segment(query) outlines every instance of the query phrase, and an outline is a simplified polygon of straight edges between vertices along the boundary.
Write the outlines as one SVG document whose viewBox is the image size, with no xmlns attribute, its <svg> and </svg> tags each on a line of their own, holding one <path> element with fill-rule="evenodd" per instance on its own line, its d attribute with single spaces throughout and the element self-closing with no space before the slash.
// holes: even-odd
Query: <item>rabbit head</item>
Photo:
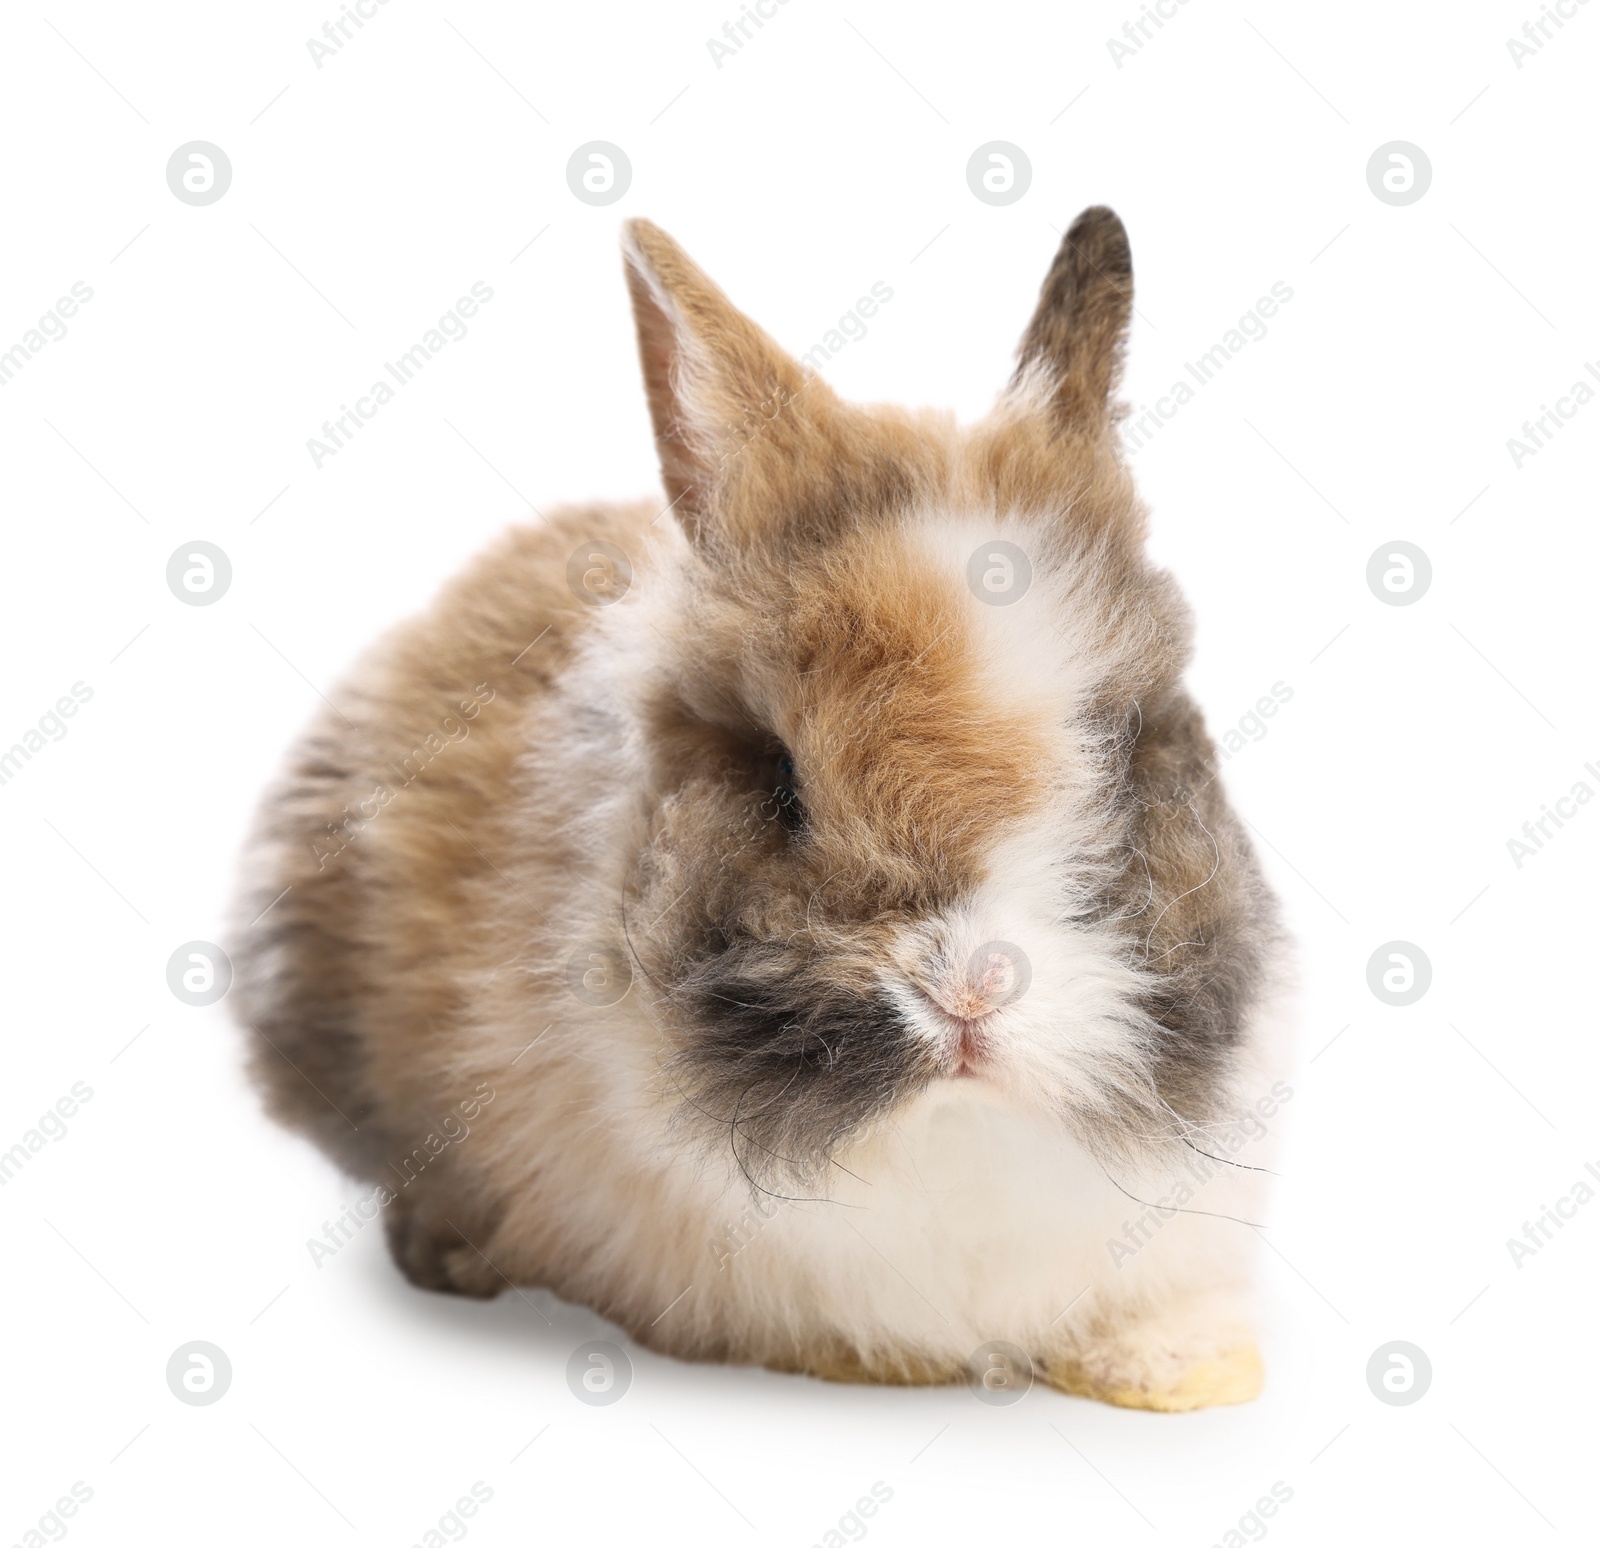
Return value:
<svg viewBox="0 0 1600 1548">
<path fill-rule="evenodd" d="M 1211 743 L 1179 680 L 1190 648 L 1187 612 L 1172 582 L 1143 557 L 1145 517 L 1117 445 L 1114 397 L 1131 307 L 1131 262 L 1123 225 L 1108 209 L 1090 209 L 1069 230 L 1045 282 L 1011 381 L 986 419 L 965 429 L 946 416 L 846 404 L 740 313 L 667 235 L 644 221 L 629 226 L 625 263 L 668 507 L 652 528 L 656 570 L 597 626 L 592 676 L 630 706 L 610 756 L 627 764 L 626 820 L 614 824 L 621 903 L 609 898 L 663 1073 L 686 1126 L 731 1148 L 748 1175 L 813 1175 L 906 1104 L 933 1093 L 1043 1107 L 1096 1149 L 1125 1153 L 1217 1116 L 1273 936 L 1271 902 L 1215 778 Z"/>
</svg>

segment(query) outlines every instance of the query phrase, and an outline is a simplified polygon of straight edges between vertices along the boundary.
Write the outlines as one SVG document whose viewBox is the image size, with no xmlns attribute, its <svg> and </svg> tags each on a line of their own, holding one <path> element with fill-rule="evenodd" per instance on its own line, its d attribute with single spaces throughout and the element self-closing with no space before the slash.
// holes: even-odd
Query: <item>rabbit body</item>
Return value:
<svg viewBox="0 0 1600 1548">
<path fill-rule="evenodd" d="M 738 313 L 662 232 L 634 223 L 627 266 L 668 500 L 571 508 L 511 533 L 370 654 L 304 739 L 262 811 L 237 936 L 238 1000 L 270 1107 L 381 1191 L 394 1258 L 415 1284 L 477 1296 L 540 1285 L 597 1309 L 658 1350 L 845 1379 L 1004 1385 L 1019 1374 L 1112 1402 L 1174 1410 L 1253 1397 L 1261 1378 L 1249 1309 L 1254 1233 L 1283 1102 L 1283 943 L 1245 835 L 1223 799 L 1210 740 L 1181 684 L 1190 625 L 1173 583 L 1142 556 L 1144 517 L 1113 441 L 1111 399 L 1132 290 L 1124 236 L 1109 211 L 1088 211 L 1072 229 L 1046 284 L 1012 385 L 981 424 L 843 404 Z"/>
</svg>

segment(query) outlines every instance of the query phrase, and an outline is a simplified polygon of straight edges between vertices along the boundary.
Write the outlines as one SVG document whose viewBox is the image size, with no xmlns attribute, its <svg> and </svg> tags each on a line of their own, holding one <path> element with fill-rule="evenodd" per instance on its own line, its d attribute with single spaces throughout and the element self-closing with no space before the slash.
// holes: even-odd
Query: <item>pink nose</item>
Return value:
<svg viewBox="0 0 1600 1548">
<path fill-rule="evenodd" d="M 932 999 L 950 1016 L 963 1021 L 977 1021 L 989 1015 L 1011 997 L 1017 984 L 1017 965 L 1003 952 L 995 951 L 966 965 L 965 971 L 941 978 L 929 992 Z"/>
<path fill-rule="evenodd" d="M 950 989 L 944 990 L 936 997 L 941 1008 L 954 1018 L 964 1021 L 979 1021 L 989 1015 L 995 1006 L 981 987 L 965 983 L 959 983 Z"/>
</svg>

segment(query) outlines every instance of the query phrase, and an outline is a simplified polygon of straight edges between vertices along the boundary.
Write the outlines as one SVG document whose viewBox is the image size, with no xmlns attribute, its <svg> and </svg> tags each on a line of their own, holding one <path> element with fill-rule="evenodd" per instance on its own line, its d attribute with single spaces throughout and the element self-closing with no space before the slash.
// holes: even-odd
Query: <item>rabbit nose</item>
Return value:
<svg viewBox="0 0 1600 1548">
<path fill-rule="evenodd" d="M 979 964 L 969 971 L 947 972 L 931 978 L 927 992 L 936 1005 L 949 1016 L 962 1022 L 973 1023 L 987 1018 L 1005 997 L 1011 985 L 1003 967 Z"/>
<path fill-rule="evenodd" d="M 943 990 L 935 996 L 937 1003 L 952 1017 L 965 1022 L 980 1021 L 989 1015 L 994 1008 L 992 1001 L 980 988 L 966 982 L 958 982 L 953 988 Z"/>
<path fill-rule="evenodd" d="M 919 986 L 938 1008 L 953 1019 L 969 1024 L 979 1023 L 1026 992 L 1032 971 L 1019 947 L 997 940 L 973 952 L 965 961 L 955 965 L 946 956 L 917 979 Z"/>
</svg>

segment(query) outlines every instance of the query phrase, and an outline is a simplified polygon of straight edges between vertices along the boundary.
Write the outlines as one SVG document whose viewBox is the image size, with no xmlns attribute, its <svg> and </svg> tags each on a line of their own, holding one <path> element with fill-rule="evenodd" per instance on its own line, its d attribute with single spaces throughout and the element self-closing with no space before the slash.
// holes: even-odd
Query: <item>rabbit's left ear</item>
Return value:
<svg viewBox="0 0 1600 1548">
<path fill-rule="evenodd" d="M 1119 379 L 1133 301 L 1132 260 L 1126 231 L 1117 215 L 1107 207 L 1091 207 L 1079 215 L 1063 239 L 1022 342 L 1011 389 L 1047 401 L 1056 415 L 1075 428 L 1095 432 L 1109 424 L 1111 398 Z"/>
<path fill-rule="evenodd" d="M 742 314 L 671 237 L 644 219 L 628 222 L 624 245 L 626 272 L 635 314 L 644 379 L 667 495 L 691 538 L 702 538 L 713 524 L 756 519 L 770 499 L 718 501 L 734 481 L 760 486 L 763 471 L 800 470 L 823 457 L 837 400 L 822 380 L 810 375 L 760 328 Z"/>
</svg>

